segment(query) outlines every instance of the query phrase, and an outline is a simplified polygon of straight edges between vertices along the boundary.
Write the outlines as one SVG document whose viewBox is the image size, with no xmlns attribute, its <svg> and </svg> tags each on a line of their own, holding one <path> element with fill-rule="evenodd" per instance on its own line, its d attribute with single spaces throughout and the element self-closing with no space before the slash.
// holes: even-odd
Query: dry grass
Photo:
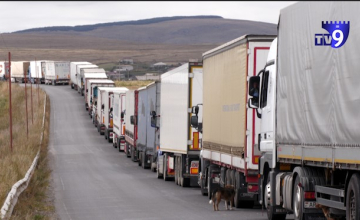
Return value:
<svg viewBox="0 0 360 220">
<path fill-rule="evenodd" d="M 149 81 L 114 81 L 117 88 L 118 87 L 125 87 L 129 89 L 130 90 L 134 90 L 144 86 L 147 86 L 149 84 L 153 82 L 154 81 L 147 80 Z"/>
<path fill-rule="evenodd" d="M 8 96 L 8 84 L 0 81 L 0 183 L 0 204 L 2 205 L 6 199 L 7 195 L 14 183 L 23 178 L 30 167 L 39 148 L 43 114 L 44 97 L 44 93 L 41 89 L 39 92 L 39 101 L 38 99 L 37 90 L 33 85 L 33 122 L 32 124 L 31 109 L 31 104 L 30 87 L 27 87 L 28 103 L 28 115 L 29 133 L 27 138 L 25 106 L 25 88 L 16 84 L 12 84 L 12 110 L 13 132 L 13 151 L 10 150 L 9 120 L 8 107 L 9 109 Z"/>
<path fill-rule="evenodd" d="M 11 220 L 41 220 L 45 220 L 56 219 L 55 214 L 55 210 L 53 200 L 54 199 L 53 190 L 49 189 L 50 186 L 49 179 L 51 172 L 48 166 L 47 148 L 49 139 L 49 132 L 50 110 L 50 102 L 47 96 L 47 102 L 45 120 L 44 139 L 41 148 L 40 155 L 36 169 L 30 182 L 27 189 L 21 194 L 12 214 Z"/>
</svg>

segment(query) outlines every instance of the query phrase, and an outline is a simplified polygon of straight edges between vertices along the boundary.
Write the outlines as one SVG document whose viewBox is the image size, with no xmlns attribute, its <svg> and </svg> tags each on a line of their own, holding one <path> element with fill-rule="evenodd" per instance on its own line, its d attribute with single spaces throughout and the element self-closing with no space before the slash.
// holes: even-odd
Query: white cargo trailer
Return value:
<svg viewBox="0 0 360 220">
<path fill-rule="evenodd" d="M 78 62 L 70 62 L 70 84 L 72 89 L 77 89 L 76 72 L 77 71 L 76 66 L 79 65 L 91 64 L 90 62 L 82 61 Z"/>
<path fill-rule="evenodd" d="M 105 70 L 101 68 L 94 68 L 92 69 L 81 69 L 81 73 L 80 73 L 82 81 L 80 91 L 81 89 L 81 95 L 84 96 L 85 92 L 86 83 L 85 74 L 87 75 L 87 78 L 90 78 L 90 75 L 93 74 L 94 74 L 95 77 L 93 78 L 105 78 L 103 77 L 104 75 L 106 79 L 107 78 Z M 99 75 L 100 74 L 102 75 Z"/>
<path fill-rule="evenodd" d="M 142 162 L 140 156 L 142 153 L 146 151 L 146 142 L 147 138 L 146 134 L 147 128 L 147 116 L 150 115 L 148 106 L 147 93 L 148 91 L 145 86 L 137 90 L 138 94 L 137 97 L 137 101 L 139 103 L 135 106 L 137 106 L 137 128 L 138 126 L 137 132 L 136 147 L 134 148 L 134 152 L 138 161 L 140 167 Z"/>
<path fill-rule="evenodd" d="M 49 84 L 52 83 L 52 79 L 56 78 L 55 77 L 55 62 L 53 61 L 44 61 L 46 62 L 42 62 L 42 71 L 44 72 L 44 76 L 45 84 Z"/>
<path fill-rule="evenodd" d="M 136 126 L 136 120 L 134 116 L 135 114 L 135 90 L 130 90 L 126 92 L 126 102 L 125 107 L 126 105 L 125 113 L 124 118 L 125 116 L 125 147 L 124 151 L 125 151 L 127 157 L 131 157 L 131 151 L 135 145 L 136 144 L 137 132 L 135 128 Z"/>
<path fill-rule="evenodd" d="M 0 61 L 0 80 L 7 79 L 9 78 L 9 75 L 7 71 L 9 70 L 7 70 L 8 66 L 8 62 L 6 61 Z"/>
<path fill-rule="evenodd" d="M 51 62 L 47 62 L 50 64 L 46 67 L 49 67 L 49 70 L 46 71 L 45 78 L 45 84 L 51 84 L 55 86 L 55 85 L 62 84 L 68 84 L 70 79 L 70 63 L 66 61 L 53 61 Z"/>
<path fill-rule="evenodd" d="M 158 178 L 163 177 L 165 181 L 171 177 L 175 177 L 175 183 L 181 186 L 195 185 L 197 180 L 199 161 L 199 154 L 201 149 L 200 145 L 201 133 L 190 125 L 190 121 L 196 107 L 203 103 L 202 87 L 203 75 L 202 62 L 194 61 L 190 62 L 161 75 L 161 86 L 160 125 L 160 147 L 157 158 L 157 174 Z M 199 119 L 200 124 L 202 120 L 202 108 L 195 114 Z"/>
<path fill-rule="evenodd" d="M 29 76 L 29 72 L 30 62 L 26 61 L 12 61 L 11 64 L 11 78 L 14 78 L 15 82 L 20 82 L 24 83 L 25 81 L 28 82 Z"/>
<path fill-rule="evenodd" d="M 41 60 L 37 60 L 39 61 L 30 61 L 30 79 L 31 83 L 38 83 L 44 82 L 45 79 L 42 73 L 42 62 L 45 62 Z"/>
<path fill-rule="evenodd" d="M 265 65 L 267 56 L 271 43 L 275 36 L 263 35 L 245 35 L 224 44 L 203 54 L 204 87 L 203 92 L 203 129 L 202 147 L 200 169 L 201 170 L 198 181 L 203 195 L 207 194 L 210 199 L 212 190 L 220 186 L 231 185 L 235 185 L 235 193 L 234 204 L 237 208 L 244 207 L 251 207 L 257 202 L 258 194 L 258 159 L 260 154 L 257 148 L 257 135 L 260 130 L 259 126 L 260 120 L 255 115 L 255 110 L 247 108 L 247 81 L 248 77 L 256 75 Z"/>
<path fill-rule="evenodd" d="M 102 136 L 103 134 L 108 141 L 108 142 L 112 142 L 113 128 L 113 119 L 112 115 L 113 95 L 112 97 L 113 91 L 121 91 L 125 92 L 129 90 L 128 89 L 124 87 L 98 87 L 98 97 L 97 101 L 98 103 L 97 108 L 97 112 L 98 130 Z"/>
<path fill-rule="evenodd" d="M 261 119 L 259 141 L 262 154 L 259 165 L 260 202 L 266 206 L 268 219 L 285 219 L 287 213 L 294 213 L 294 220 L 309 219 L 360 219 L 360 137 L 359 133 L 360 109 L 359 95 L 360 75 L 360 46 L 359 42 L 360 30 L 357 25 L 360 21 L 360 2 L 340 2 L 302 2 L 296 3 L 280 11 L 278 30 L 278 38 L 272 43 L 266 65 L 259 75 L 249 78 L 249 107 L 257 110 Z M 258 88 L 259 94 L 254 92 Z"/>
<path fill-rule="evenodd" d="M 84 76 L 84 86 L 85 86 L 84 90 L 85 106 L 85 107 L 88 112 L 88 98 L 87 96 L 88 92 L 92 92 L 88 89 L 91 87 L 88 87 L 88 82 L 89 80 L 98 79 L 107 79 L 107 78 L 106 74 L 102 73 L 88 73 L 90 74 L 85 73 Z"/>
<path fill-rule="evenodd" d="M 97 126 L 96 117 L 93 117 L 95 113 L 95 115 L 96 115 L 97 87 L 113 87 L 116 85 L 115 84 L 112 80 L 104 79 L 89 79 L 91 80 L 87 80 L 88 94 L 87 92 L 85 103 L 89 112 L 90 117 L 94 118 L 93 119 L 93 123 Z M 95 112 L 94 110 L 95 108 Z"/>
<path fill-rule="evenodd" d="M 126 92 L 120 91 L 114 91 L 113 98 L 114 103 L 113 104 L 113 146 L 119 150 L 120 151 L 124 151 L 125 145 L 125 120 L 124 118 L 125 112 Z"/>
<path fill-rule="evenodd" d="M 82 86 L 83 88 L 83 80 L 81 76 L 81 73 L 82 69 L 87 69 L 100 68 L 97 65 L 93 64 L 87 64 L 83 65 L 77 65 L 76 68 L 76 80 L 77 90 L 79 94 L 81 91 Z"/>
<path fill-rule="evenodd" d="M 156 148 L 160 146 L 160 99 L 161 84 L 160 81 L 156 81 L 146 86 L 147 94 L 147 108 L 145 112 L 146 118 L 146 147 L 143 152 L 139 153 L 139 160 L 143 168 L 150 168 L 154 173 L 156 170 L 156 160 L 157 152 Z"/>
</svg>

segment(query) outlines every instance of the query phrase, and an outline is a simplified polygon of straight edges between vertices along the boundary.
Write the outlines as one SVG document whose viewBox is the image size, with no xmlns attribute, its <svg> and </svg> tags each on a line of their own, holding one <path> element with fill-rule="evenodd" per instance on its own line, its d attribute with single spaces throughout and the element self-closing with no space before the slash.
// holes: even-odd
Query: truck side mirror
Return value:
<svg viewBox="0 0 360 220">
<path fill-rule="evenodd" d="M 249 88 L 248 92 L 249 96 L 259 97 L 257 96 L 259 96 L 259 92 L 260 78 L 259 76 L 252 76 L 251 78 L 250 76 L 249 83 Z"/>
<path fill-rule="evenodd" d="M 191 125 L 196 128 L 198 127 L 198 116 L 194 115 L 196 116 L 191 116 Z"/>
<path fill-rule="evenodd" d="M 114 111 L 113 110 L 112 106 L 110 109 L 110 112 Z"/>
<path fill-rule="evenodd" d="M 192 113 L 196 114 L 197 116 L 199 111 L 199 106 L 194 106 L 193 109 Z"/>
<path fill-rule="evenodd" d="M 101 109 L 104 110 L 104 104 L 102 104 Z"/>
<path fill-rule="evenodd" d="M 249 98 L 248 101 L 248 107 L 252 109 L 258 109 L 259 105 L 258 100 L 258 98 Z"/>
<path fill-rule="evenodd" d="M 125 118 L 124 117 L 124 112 L 121 112 L 121 119 Z"/>
<path fill-rule="evenodd" d="M 97 105 L 97 101 L 95 101 L 95 105 Z"/>
<path fill-rule="evenodd" d="M 86 92 L 88 92 L 88 89 L 86 89 Z"/>
<path fill-rule="evenodd" d="M 152 117 L 152 118 L 156 118 L 156 112 L 155 111 L 151 111 L 150 114 Z"/>
</svg>

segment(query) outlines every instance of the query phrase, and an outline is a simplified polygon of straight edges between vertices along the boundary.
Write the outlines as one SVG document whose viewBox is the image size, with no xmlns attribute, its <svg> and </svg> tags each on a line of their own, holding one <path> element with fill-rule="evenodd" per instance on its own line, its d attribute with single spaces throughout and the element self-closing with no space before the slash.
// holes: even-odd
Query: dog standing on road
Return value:
<svg viewBox="0 0 360 220">
<path fill-rule="evenodd" d="M 220 187 L 221 188 L 215 189 L 212 193 L 212 198 L 209 202 L 209 204 L 213 204 L 214 210 L 215 211 L 219 211 L 219 210 L 218 206 L 222 199 L 225 200 L 225 206 L 228 211 L 229 209 L 227 202 L 230 201 L 230 210 L 232 210 L 234 198 L 235 196 L 235 191 L 234 186 L 230 185 L 226 185 L 224 188 Z"/>
</svg>

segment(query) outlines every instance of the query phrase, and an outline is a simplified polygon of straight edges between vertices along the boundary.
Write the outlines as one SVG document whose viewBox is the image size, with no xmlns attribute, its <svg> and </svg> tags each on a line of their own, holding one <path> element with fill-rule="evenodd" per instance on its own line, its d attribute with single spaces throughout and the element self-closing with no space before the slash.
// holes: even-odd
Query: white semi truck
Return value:
<svg viewBox="0 0 360 220">
<path fill-rule="evenodd" d="M 142 125 L 139 116 L 139 126 L 146 126 L 146 132 L 145 137 L 146 137 L 144 146 L 141 150 L 138 148 L 139 165 L 141 165 L 144 169 L 149 168 L 154 172 L 156 171 L 157 161 L 156 163 L 157 153 L 157 149 L 160 145 L 160 101 L 161 81 L 156 81 L 146 86 L 146 93 L 147 97 L 143 101 L 140 93 L 139 104 L 141 107 L 139 115 L 144 115 L 145 117 L 146 124 Z M 143 108 L 142 102 L 146 102 Z M 143 135 L 140 133 L 139 131 L 139 135 Z"/>
<path fill-rule="evenodd" d="M 43 74 L 42 67 L 42 62 L 45 62 L 40 60 L 38 61 L 30 61 L 30 81 L 33 83 L 43 83 L 45 79 Z"/>
<path fill-rule="evenodd" d="M 90 98 L 88 98 L 88 93 L 92 94 L 91 90 L 91 86 L 89 85 L 89 81 L 92 80 L 107 80 L 107 78 L 106 74 L 102 73 L 90 73 L 88 74 L 84 74 L 84 86 L 85 84 L 84 92 L 85 104 L 85 108 L 88 112 L 89 110 L 89 104 Z"/>
<path fill-rule="evenodd" d="M 259 149 L 262 153 L 259 163 L 260 201 L 266 208 L 268 219 L 285 219 L 287 213 L 294 213 L 294 219 L 337 219 L 360 220 L 360 145 L 359 125 L 360 117 L 358 113 L 360 108 L 359 96 L 360 74 L 360 46 L 359 41 L 360 29 L 355 27 L 360 20 L 358 15 L 360 8 L 360 2 L 300 2 L 281 10 L 278 28 L 278 38 L 272 42 L 266 65 L 263 70 L 249 79 L 249 107 L 256 109 L 258 117 L 261 118 L 259 140 Z M 259 94 L 255 91 L 259 88 Z"/>
<path fill-rule="evenodd" d="M 80 91 L 82 96 L 84 96 L 85 92 L 86 82 L 85 76 L 86 74 L 87 78 L 91 78 L 91 74 L 94 74 L 95 78 L 100 78 L 100 76 L 107 78 L 105 70 L 102 68 L 92 68 L 90 69 L 81 69 L 80 76 L 82 81 L 80 85 L 81 85 Z M 102 75 L 99 75 L 100 74 Z"/>
<path fill-rule="evenodd" d="M 26 61 L 12 61 L 11 64 L 11 78 L 14 78 L 15 82 L 20 82 L 24 83 L 26 79 L 26 82 L 28 82 L 29 78 L 29 74 L 30 62 Z"/>
<path fill-rule="evenodd" d="M 138 91 L 134 90 L 130 90 L 126 92 L 126 99 L 125 106 L 126 106 L 124 115 L 125 121 L 125 147 L 124 151 L 127 157 L 132 157 L 133 161 L 135 160 L 135 155 L 132 156 L 131 152 L 134 152 L 134 146 L 136 146 L 137 132 L 137 125 L 135 115 L 135 94 Z"/>
<path fill-rule="evenodd" d="M 109 143 L 111 143 L 113 138 L 113 97 L 114 99 L 113 92 L 116 91 L 120 91 L 124 93 L 129 90 L 127 88 L 123 87 L 98 87 L 98 100 L 97 112 L 98 130 L 102 136 L 103 134 L 106 140 L 107 139 Z"/>
<path fill-rule="evenodd" d="M 47 61 L 47 66 L 48 68 L 45 73 L 45 84 L 49 84 L 56 85 L 63 84 L 61 85 L 69 84 L 70 78 L 70 63 L 67 61 Z"/>
<path fill-rule="evenodd" d="M 169 179 L 175 179 L 175 183 L 183 187 L 192 185 L 196 185 L 197 177 L 199 169 L 199 158 L 201 147 L 200 142 L 202 135 L 197 128 L 191 127 L 191 118 L 196 115 L 199 118 L 198 123 L 202 124 L 202 108 L 197 107 L 203 103 L 203 84 L 203 73 L 202 62 L 195 61 L 191 61 L 161 75 L 160 120 L 160 144 L 157 156 L 157 177 L 162 178 L 166 181 Z"/>
<path fill-rule="evenodd" d="M 76 89 L 77 91 L 77 79 L 76 77 L 77 65 L 80 65 L 91 64 L 90 62 L 82 61 L 78 62 L 70 62 L 70 84 L 72 85 L 70 85 L 72 89 Z"/>
<path fill-rule="evenodd" d="M 87 99 L 89 106 L 88 105 L 89 114 L 92 119 L 93 123 L 95 126 L 96 127 L 98 126 L 97 121 L 97 107 L 98 91 L 98 87 L 113 87 L 116 85 L 115 84 L 112 80 L 104 79 L 93 79 L 95 80 L 90 80 L 89 79 L 88 84 L 90 91 L 87 96 L 88 99 Z"/>
<path fill-rule="evenodd" d="M 81 75 L 81 71 L 84 69 L 88 69 L 99 68 L 97 65 L 93 64 L 85 64 L 83 65 L 76 65 L 76 85 L 78 93 L 82 94 L 81 93 L 81 88 L 83 87 L 83 83 L 84 83 Z"/>
<path fill-rule="evenodd" d="M 113 94 L 114 98 L 113 99 L 114 102 L 113 107 L 113 146 L 119 150 L 120 151 L 124 151 L 125 145 L 125 122 L 124 117 L 125 111 L 126 105 L 125 107 L 126 97 L 126 92 L 120 91 L 114 91 Z"/>
<path fill-rule="evenodd" d="M 203 85 L 203 117 L 203 131 L 200 172 L 198 182 L 201 188 L 201 193 L 211 198 L 212 192 L 220 186 L 231 185 L 235 186 L 235 193 L 234 204 L 237 208 L 244 207 L 252 207 L 258 200 L 258 160 L 260 153 L 257 149 L 257 135 L 260 130 L 259 125 L 260 121 L 255 114 L 255 110 L 247 108 L 247 79 L 255 75 L 262 69 L 266 62 L 271 43 L 275 36 L 267 35 L 245 35 L 224 44 L 203 54 Z"/>
</svg>

